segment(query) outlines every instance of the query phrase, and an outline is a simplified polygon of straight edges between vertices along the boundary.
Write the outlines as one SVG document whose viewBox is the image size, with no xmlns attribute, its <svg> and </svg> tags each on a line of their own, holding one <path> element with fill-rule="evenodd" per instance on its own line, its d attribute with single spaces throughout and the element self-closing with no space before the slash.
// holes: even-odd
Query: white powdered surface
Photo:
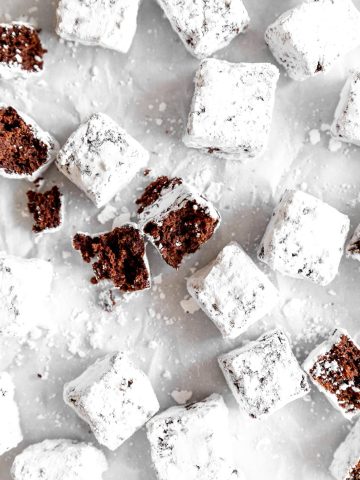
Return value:
<svg viewBox="0 0 360 480">
<path fill-rule="evenodd" d="M 41 36 L 48 51 L 43 75 L 16 82 L 0 81 L 1 101 L 27 113 L 64 145 L 73 131 L 93 113 L 101 111 L 109 115 L 151 153 L 148 176 L 138 175 L 109 202 L 123 221 L 136 220 L 135 200 L 151 180 L 162 174 L 181 177 L 199 192 L 205 192 L 221 214 L 222 222 L 215 236 L 194 255 L 187 258 L 179 271 L 169 268 L 149 243 L 147 250 L 154 282 L 152 289 L 125 300 L 117 298 L 118 305 L 108 313 L 97 304 L 104 287 L 90 285 L 91 270 L 71 247 L 71 239 L 77 231 L 96 233 L 111 229 L 112 219 L 102 225 L 97 218 L 100 212 L 85 195 L 52 165 L 45 174 L 44 189 L 57 184 L 66 197 L 66 216 L 62 230 L 51 235 L 35 236 L 31 231 L 33 220 L 26 210 L 28 182 L 0 178 L 0 249 L 18 257 L 50 259 L 55 271 L 51 297 L 41 322 L 21 345 L 14 339 L 0 337 L 0 369 L 10 372 L 16 388 L 16 400 L 19 406 L 24 443 L 0 457 L 0 479 L 10 480 L 10 470 L 14 457 L 30 444 L 49 438 L 68 438 L 94 443 L 94 437 L 89 428 L 62 400 L 63 385 L 78 376 L 97 359 L 113 351 L 126 351 L 150 379 L 163 410 L 176 404 L 171 392 L 192 392 L 191 401 L 200 401 L 214 392 L 222 394 L 230 412 L 230 429 L 236 467 L 243 472 L 246 480 L 272 479 L 281 480 L 333 480 L 328 470 L 335 451 L 348 433 L 349 421 L 333 408 L 322 394 L 313 387 L 311 394 L 256 422 L 240 411 L 216 362 L 216 356 L 243 345 L 278 325 L 289 332 L 299 363 L 340 324 L 359 341 L 360 281 L 359 262 L 343 257 L 338 275 L 328 288 L 278 274 L 258 264 L 278 289 L 282 300 L 272 313 L 254 324 L 235 341 L 224 341 L 219 331 L 201 310 L 186 314 L 180 303 L 187 295 L 186 278 L 212 261 L 228 242 L 237 241 L 256 264 L 256 252 L 272 213 L 285 189 L 301 189 L 317 197 L 351 218 L 351 232 L 360 222 L 360 165 L 358 147 L 342 143 L 336 152 L 329 151 L 329 130 L 342 88 L 352 69 L 359 68 L 359 49 L 340 59 L 328 73 L 302 82 L 290 81 L 281 68 L 268 147 L 263 156 L 243 164 L 219 159 L 185 147 L 182 142 L 194 89 L 193 79 L 200 62 L 188 53 L 155 1 L 144 0 L 139 10 L 138 28 L 128 56 L 106 49 L 64 43 L 56 34 L 56 2 L 48 0 L 1 0 L 0 21 L 8 22 L 22 17 L 42 29 Z M 284 11 L 299 4 L 299 0 L 243 0 L 252 20 L 248 30 L 215 56 L 233 62 L 276 63 L 264 41 L 264 30 Z M 110 464 L 103 480 L 156 480 L 144 428 L 113 453 L 102 447 Z M 308 141 L 311 129 L 320 130 L 320 141 L 314 146 Z M 360 9 L 360 0 L 353 1 Z"/>
<path fill-rule="evenodd" d="M 0 426 L 1 430 L 0 439 L 0 455 L 2 455 L 6 452 L 16 447 L 23 439 L 20 424 L 19 412 L 17 404 L 14 397 L 15 395 L 15 387 L 11 377 L 7 372 L 0 372 Z"/>
<path fill-rule="evenodd" d="M 341 443 L 336 451 L 330 468 L 331 472 L 336 480 L 346 480 L 351 471 L 360 461 L 360 420 L 356 423 L 342 444 Z"/>
</svg>

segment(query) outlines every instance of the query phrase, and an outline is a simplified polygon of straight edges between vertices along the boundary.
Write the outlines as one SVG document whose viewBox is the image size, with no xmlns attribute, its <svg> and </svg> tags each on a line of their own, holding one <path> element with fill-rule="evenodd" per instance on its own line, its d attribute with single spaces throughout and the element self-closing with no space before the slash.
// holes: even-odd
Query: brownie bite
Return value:
<svg viewBox="0 0 360 480">
<path fill-rule="evenodd" d="M 44 62 L 43 58 L 46 51 L 42 46 L 38 31 L 30 25 L 23 23 L 13 23 L 9 24 L 0 24 L 0 78 L 8 79 L 27 76 L 39 72 L 43 69 Z"/>
<path fill-rule="evenodd" d="M 144 238 L 140 231 L 135 224 L 127 224 L 120 227 L 116 227 L 110 232 L 96 236 L 92 236 L 83 233 L 79 233 L 74 236 L 73 243 L 74 248 L 80 251 L 84 261 L 90 264 L 93 258 L 98 258 L 92 265 L 93 270 L 95 274 L 91 281 L 94 285 L 103 280 L 109 280 L 118 288 L 124 292 L 132 292 L 139 291 L 150 288 L 150 274 L 146 255 Z"/>
<path fill-rule="evenodd" d="M 303 366 L 316 386 L 327 396 L 331 403 L 347 417 L 352 418 L 360 413 L 360 348 L 345 330 L 338 329 L 332 334 L 330 338 L 317 347 L 309 356 Z"/>
<path fill-rule="evenodd" d="M 49 134 L 41 130 L 39 126 L 30 118 L 19 112 L 14 107 L 0 107 L 0 175 L 9 178 L 23 178 L 33 181 L 49 166 L 56 156 L 59 146 L 55 139 Z"/>
<path fill-rule="evenodd" d="M 339 446 L 334 454 L 333 460 L 330 466 L 330 472 L 336 480 L 359 480 L 360 476 L 360 421 L 357 422 L 341 445 Z"/>
<path fill-rule="evenodd" d="M 142 196 L 137 200 L 140 226 L 151 241 L 155 245 L 166 262 L 173 268 L 178 268 L 186 255 L 194 253 L 211 238 L 220 223 L 220 216 L 212 204 L 184 183 L 182 179 L 162 176 L 150 184 L 145 190 Z"/>
<path fill-rule="evenodd" d="M 32 228 L 34 233 L 38 233 L 46 231 L 54 231 L 60 229 L 62 222 L 62 213 L 63 205 L 62 194 L 56 185 L 50 190 L 42 193 L 31 190 L 27 192 L 29 212 L 33 215 L 35 222 Z"/>
</svg>

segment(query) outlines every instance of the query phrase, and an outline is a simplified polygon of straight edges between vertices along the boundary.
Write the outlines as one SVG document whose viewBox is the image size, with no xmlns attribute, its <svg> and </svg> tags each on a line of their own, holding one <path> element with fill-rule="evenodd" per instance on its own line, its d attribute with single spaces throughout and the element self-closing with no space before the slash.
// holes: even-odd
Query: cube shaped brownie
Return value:
<svg viewBox="0 0 360 480">
<path fill-rule="evenodd" d="M 233 339 L 237 337 L 254 323 L 271 311 L 278 301 L 278 292 L 266 276 L 258 268 L 250 258 L 237 243 L 231 241 L 219 254 L 215 260 L 202 269 L 194 273 L 187 281 L 187 287 L 190 294 L 219 329 L 224 337 Z"/>
<path fill-rule="evenodd" d="M 99 46 L 119 51 L 126 54 L 130 48 L 136 32 L 137 24 L 137 17 L 140 0 L 97 0 L 93 1 L 75 0 L 60 0 L 57 9 L 57 26 L 56 30 L 59 36 L 66 40 L 75 41 L 87 45 Z"/>
<path fill-rule="evenodd" d="M 225 159 L 240 160 L 257 157 L 263 153 L 267 145 L 270 132 L 275 96 L 275 91 L 279 75 L 278 68 L 268 63 L 230 63 L 224 60 L 208 59 L 202 62 L 195 76 L 195 89 L 187 125 L 187 130 L 183 139 L 186 146 L 198 149 Z"/>
<path fill-rule="evenodd" d="M 330 467 L 330 471 L 336 480 L 359 480 L 360 476 L 360 421 L 357 422 L 352 429 L 342 444 L 338 448 L 335 453 Z"/>
<path fill-rule="evenodd" d="M 321 72 L 329 70 L 337 59 L 357 47 L 360 43 L 360 12 L 356 9 L 351 0 L 309 0 L 283 14 L 266 30 L 265 40 L 275 58 L 286 70 L 289 76 L 295 80 L 304 80 Z"/>
<path fill-rule="evenodd" d="M 99 450 L 90 444 L 66 439 L 48 439 L 39 443 L 30 445 L 21 453 L 15 457 L 11 470 L 13 480 L 87 480 L 102 480 L 102 475 L 107 469 L 107 462 L 104 454 Z"/>
<path fill-rule="evenodd" d="M 163 9 L 171 24 L 174 30 L 179 36 L 184 45 L 191 54 L 200 59 L 209 57 L 215 52 L 227 46 L 235 37 L 246 29 L 250 20 L 242 0 L 229 0 L 225 1 L 211 0 L 207 1 L 199 0 L 158 0 L 158 2 Z"/>
<path fill-rule="evenodd" d="M 20 425 L 19 412 L 17 404 L 14 399 L 15 391 L 15 387 L 11 377 L 7 372 L 1 372 L 0 375 L 0 448 L 0 455 L 2 455 L 8 451 L 16 447 L 23 439 Z"/>
<path fill-rule="evenodd" d="M 107 203 L 134 178 L 137 172 L 146 165 L 149 159 L 149 154 L 143 147 L 107 115 L 100 113 L 94 114 L 73 133 L 60 151 L 57 160 L 57 167 L 66 176 L 91 199 L 99 209 Z"/>
<path fill-rule="evenodd" d="M 24 337 L 33 328 L 35 323 L 39 316 L 39 312 L 51 290 L 51 283 L 53 275 L 53 268 L 50 262 L 39 259 L 25 259 L 13 256 L 0 252 L 0 335 Z"/>
<path fill-rule="evenodd" d="M 0 176 L 12 179 L 26 179 L 30 181 L 36 180 L 50 165 L 55 159 L 59 149 L 57 141 L 48 133 L 43 131 L 33 119 L 11 107 L 0 105 Z"/>
<path fill-rule="evenodd" d="M 127 292 L 134 292 L 150 288 L 151 284 L 149 266 L 147 259 L 145 248 L 145 241 L 143 236 L 136 224 L 127 224 L 114 228 L 111 232 L 95 235 L 90 235 L 82 233 L 76 234 L 73 240 L 73 245 L 75 249 L 80 251 L 85 262 L 90 263 L 95 256 L 98 260 L 93 263 L 92 267 L 95 274 L 91 281 L 95 284 L 103 280 L 110 280 L 120 291 Z"/>
<path fill-rule="evenodd" d="M 275 210 L 259 247 L 258 257 L 276 271 L 294 278 L 308 279 L 317 284 L 324 286 L 330 283 L 336 276 L 342 255 L 345 242 L 349 228 L 349 218 L 332 207 L 309 194 L 299 191 L 287 190 Z"/>
<path fill-rule="evenodd" d="M 360 225 L 358 225 L 354 232 L 352 237 L 347 245 L 346 250 L 347 256 L 359 261 L 360 261 Z"/>
<path fill-rule="evenodd" d="M 226 354 L 221 355 L 218 359 L 220 367 L 231 390 L 241 408 L 249 415 L 254 418 L 258 418 L 276 411 L 291 402 L 306 395 L 309 391 L 306 375 L 300 367 L 291 349 L 289 339 L 281 330 L 277 329 L 267 333 L 257 340 L 249 343 L 243 347 L 234 350 Z"/>
<path fill-rule="evenodd" d="M 335 112 L 334 119 L 331 129 L 331 134 L 339 140 L 357 145 L 360 145 L 360 72 L 354 72 L 348 78 L 342 90 L 339 103 Z"/>
<path fill-rule="evenodd" d="M 157 475 L 159 480 L 178 480 L 182 478 L 188 480 L 230 480 L 233 470 L 230 457 L 231 447 L 228 420 L 228 410 L 221 396 L 214 394 L 200 402 L 182 406 L 172 407 L 158 415 L 147 423 L 147 434 L 151 447 L 151 454 Z"/>
<path fill-rule="evenodd" d="M 352 418 L 360 413 L 360 348 L 345 330 L 337 329 L 329 338 L 313 350 L 304 363 L 304 368 L 315 385 L 344 416 L 348 418 Z"/>
<path fill-rule="evenodd" d="M 139 224 L 152 243 L 156 246 L 165 261 L 173 268 L 178 268 L 186 255 L 194 253 L 211 238 L 220 223 L 220 215 L 211 203 L 188 186 L 179 178 L 170 178 L 163 176 L 148 185 L 143 194 L 136 202 L 139 206 Z"/>
<path fill-rule="evenodd" d="M 38 32 L 33 26 L 22 22 L 15 22 L 8 24 L 0 23 L 0 78 L 7 80 L 20 77 L 27 77 L 42 71 L 44 62 L 43 58 L 46 52 L 43 48 Z"/>
<path fill-rule="evenodd" d="M 159 404 L 148 377 L 130 361 L 124 353 L 115 353 L 98 360 L 76 379 L 65 385 L 64 390 L 64 400 L 84 421 L 88 423 L 98 442 L 111 450 L 115 450 L 147 422 L 159 409 Z"/>
</svg>

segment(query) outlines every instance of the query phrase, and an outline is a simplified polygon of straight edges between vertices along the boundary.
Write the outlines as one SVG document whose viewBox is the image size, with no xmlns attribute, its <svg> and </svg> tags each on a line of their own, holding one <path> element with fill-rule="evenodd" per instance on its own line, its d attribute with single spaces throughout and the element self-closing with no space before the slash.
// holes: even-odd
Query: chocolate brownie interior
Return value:
<svg viewBox="0 0 360 480">
<path fill-rule="evenodd" d="M 112 281 L 114 285 L 122 291 L 127 292 L 142 290 L 150 286 L 149 273 L 144 260 L 145 248 L 144 240 L 139 231 L 130 225 L 115 228 L 113 231 L 98 236 L 92 237 L 85 234 L 76 234 L 73 240 L 73 245 L 75 249 L 80 251 L 85 262 L 90 263 L 92 259 L 96 257 L 97 261 L 93 263 L 92 267 L 95 274 L 91 281 L 95 284 L 102 280 L 108 280 Z"/>
<path fill-rule="evenodd" d="M 360 461 L 359 461 L 356 466 L 352 469 L 349 475 L 346 480 L 360 480 Z"/>
<path fill-rule="evenodd" d="M 170 187 L 174 188 L 177 184 L 178 185 L 182 184 L 182 179 L 178 178 L 170 178 L 166 176 L 162 176 L 147 186 L 143 194 L 135 203 L 140 206 L 137 213 L 142 213 L 146 207 L 151 205 L 156 202 L 164 190 Z"/>
<path fill-rule="evenodd" d="M 61 213 L 62 201 L 61 194 L 57 186 L 55 186 L 50 190 L 43 193 L 29 190 L 27 193 L 28 201 L 28 208 L 31 214 L 33 215 L 35 222 L 32 229 L 35 233 L 50 229 L 54 229 L 60 226 L 61 222 Z"/>
<path fill-rule="evenodd" d="M 338 343 L 333 346 L 326 354 L 320 357 L 310 371 L 311 377 L 324 388 L 331 393 L 336 395 L 339 403 L 347 412 L 354 412 L 360 409 L 360 350 L 346 335 L 342 335 Z"/>
<path fill-rule="evenodd" d="M 43 55 L 47 52 L 43 48 L 37 31 L 36 30 L 25 25 L 16 24 L 9 26 L 0 26 L 0 62 L 9 64 L 14 63 L 21 63 L 22 69 L 31 72 L 35 72 L 43 69 Z M 18 61 L 18 54 L 21 58 L 21 62 Z"/>
<path fill-rule="evenodd" d="M 27 175 L 31 175 L 39 169 L 42 165 L 46 163 L 48 156 L 48 146 L 35 137 L 31 128 L 24 121 L 13 107 L 0 108 L 0 168 L 9 174 Z"/>
</svg>

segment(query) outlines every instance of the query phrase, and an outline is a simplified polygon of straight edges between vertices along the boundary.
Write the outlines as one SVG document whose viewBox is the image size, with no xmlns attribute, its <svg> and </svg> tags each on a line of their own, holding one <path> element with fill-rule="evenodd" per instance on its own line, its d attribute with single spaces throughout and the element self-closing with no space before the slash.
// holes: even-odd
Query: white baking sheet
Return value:
<svg viewBox="0 0 360 480">
<path fill-rule="evenodd" d="M 336 325 L 342 325 L 359 339 L 360 276 L 359 263 L 343 258 L 338 278 L 326 289 L 271 274 L 282 295 L 282 306 L 235 342 L 225 344 L 217 330 L 202 312 L 187 315 L 179 303 L 186 297 L 185 279 L 194 265 L 204 265 L 230 240 L 237 239 L 253 257 L 274 205 L 285 187 L 303 188 L 350 215 L 353 229 L 360 221 L 360 149 L 344 146 L 337 152 L 328 151 L 329 135 L 323 131 L 318 145 L 309 144 L 309 130 L 331 122 L 340 90 L 350 69 L 359 66 L 360 48 L 347 56 L 328 74 L 299 84 L 287 79 L 282 71 L 278 90 L 270 146 L 263 158 L 243 165 L 215 159 L 184 148 L 181 139 L 192 93 L 192 78 L 199 62 L 189 55 L 153 0 L 144 0 L 140 11 L 138 31 L 131 52 L 126 56 L 108 50 L 64 44 L 54 33 L 56 1 L 47 0 L 0 0 L 0 20 L 30 19 L 40 27 L 48 51 L 44 76 L 24 82 L 0 82 L 0 100 L 15 106 L 32 116 L 63 143 L 76 126 L 92 112 L 102 111 L 112 116 L 151 151 L 151 175 L 163 174 L 180 175 L 207 193 L 221 211 L 224 222 L 215 237 L 177 272 L 168 268 L 152 247 L 148 248 L 155 285 L 151 291 L 120 305 L 116 312 L 106 314 L 97 305 L 98 287 L 89 286 L 90 269 L 71 248 L 71 236 L 78 231 L 99 232 L 111 227 L 111 221 L 102 226 L 97 219 L 98 211 L 83 194 L 52 167 L 46 175 L 47 186 L 58 184 L 66 196 L 67 221 L 61 232 L 35 239 L 31 231 L 31 219 L 26 212 L 26 182 L 0 179 L 0 250 L 26 257 L 34 256 L 52 260 L 56 273 L 52 297 L 39 316 L 40 326 L 25 343 L 0 338 L 1 369 L 7 369 L 15 379 L 25 440 L 21 446 L 0 458 L 0 479 L 10 480 L 9 469 L 14 456 L 30 443 L 48 438 L 65 437 L 93 441 L 88 429 L 62 402 L 62 384 L 77 375 L 96 358 L 114 349 L 126 349 L 150 376 L 163 409 L 175 403 L 170 394 L 175 390 L 192 391 L 192 400 L 197 400 L 215 391 L 223 394 L 230 409 L 235 461 L 248 480 L 326 480 L 333 451 L 346 435 L 349 425 L 315 389 L 306 399 L 296 401 L 263 421 L 252 421 L 239 412 L 216 363 L 216 355 L 255 337 L 274 325 L 283 325 L 291 335 L 299 360 Z M 264 29 L 281 13 L 299 2 L 293 0 L 244 0 L 252 18 L 250 29 L 216 56 L 233 61 L 274 61 L 263 40 Z M 110 466 L 105 480 L 154 480 L 145 433 L 142 429 L 114 453 L 106 452 Z M 111 203 L 121 213 L 134 213 L 134 199 L 150 179 L 140 175 Z"/>
</svg>

